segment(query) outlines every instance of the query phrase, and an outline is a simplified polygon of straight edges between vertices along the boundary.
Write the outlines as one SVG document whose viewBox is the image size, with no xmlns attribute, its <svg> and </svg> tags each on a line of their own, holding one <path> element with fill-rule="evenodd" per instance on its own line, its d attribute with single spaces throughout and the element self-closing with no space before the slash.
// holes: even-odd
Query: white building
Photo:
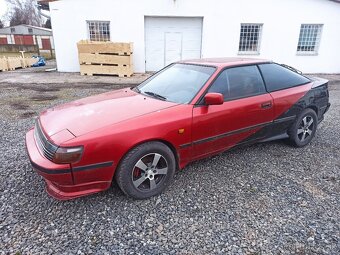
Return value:
<svg viewBox="0 0 340 255">
<path fill-rule="evenodd" d="M 155 71 L 174 61 L 182 59 L 235 56 L 253 57 L 271 59 L 277 62 L 287 64 L 308 73 L 340 73 L 340 4 L 338 0 L 195 0 L 63 0 L 55 1 L 51 0 L 50 7 L 56 52 L 58 70 L 68 72 L 79 72 L 79 66 L 76 43 L 82 39 L 103 40 L 109 40 L 117 42 L 134 42 L 134 66 L 135 72 Z"/>
</svg>

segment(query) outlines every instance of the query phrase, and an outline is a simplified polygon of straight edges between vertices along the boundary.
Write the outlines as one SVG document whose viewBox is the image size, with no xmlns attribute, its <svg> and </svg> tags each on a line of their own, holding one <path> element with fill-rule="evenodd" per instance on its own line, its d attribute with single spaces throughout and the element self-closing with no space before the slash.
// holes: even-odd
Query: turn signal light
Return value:
<svg viewBox="0 0 340 255">
<path fill-rule="evenodd" d="M 83 147 L 81 146 L 79 147 L 59 147 L 56 152 L 53 158 L 53 162 L 59 164 L 77 163 L 81 159 L 83 151 Z"/>
</svg>

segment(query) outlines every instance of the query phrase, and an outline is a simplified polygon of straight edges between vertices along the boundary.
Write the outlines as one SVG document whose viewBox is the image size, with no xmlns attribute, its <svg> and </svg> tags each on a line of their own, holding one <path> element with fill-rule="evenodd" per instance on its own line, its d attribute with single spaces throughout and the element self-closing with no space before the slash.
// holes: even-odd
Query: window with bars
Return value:
<svg viewBox="0 0 340 255">
<path fill-rule="evenodd" d="M 108 21 L 87 21 L 88 27 L 89 39 L 92 41 L 110 41 L 110 22 Z"/>
<path fill-rule="evenodd" d="M 320 42 L 322 28 L 323 24 L 302 24 L 300 29 L 299 42 L 298 40 L 297 50 L 298 54 L 311 54 L 313 55 L 318 53 L 318 50 Z"/>
<path fill-rule="evenodd" d="M 239 54 L 259 54 L 260 42 L 263 24 L 241 24 L 240 36 L 239 45 Z"/>
</svg>

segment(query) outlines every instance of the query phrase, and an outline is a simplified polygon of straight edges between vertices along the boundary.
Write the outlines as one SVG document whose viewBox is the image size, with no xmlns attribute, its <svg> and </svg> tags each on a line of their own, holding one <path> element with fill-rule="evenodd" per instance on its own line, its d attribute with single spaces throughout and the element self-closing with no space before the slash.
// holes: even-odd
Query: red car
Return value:
<svg viewBox="0 0 340 255">
<path fill-rule="evenodd" d="M 216 154 L 239 145 L 288 138 L 293 145 L 300 147 L 307 145 L 314 137 L 318 125 L 329 107 L 328 81 L 319 78 L 311 79 L 300 74 L 293 68 L 266 60 L 233 58 L 224 59 L 206 59 L 178 62 L 168 66 L 145 81 L 137 87 L 113 91 L 79 100 L 46 110 L 40 116 L 31 130 L 26 134 L 26 146 L 32 166 L 46 180 L 48 193 L 57 199 L 66 200 L 94 193 L 108 189 L 114 177 L 124 193 L 139 200 L 160 194 L 169 184 L 172 179 L 176 169 L 182 169 L 190 162 Z"/>
</svg>

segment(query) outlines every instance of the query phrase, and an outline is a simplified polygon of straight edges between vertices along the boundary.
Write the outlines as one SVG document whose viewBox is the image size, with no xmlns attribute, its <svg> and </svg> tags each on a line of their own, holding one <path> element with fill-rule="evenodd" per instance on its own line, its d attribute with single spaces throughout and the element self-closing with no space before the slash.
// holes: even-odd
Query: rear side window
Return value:
<svg viewBox="0 0 340 255">
<path fill-rule="evenodd" d="M 265 93 L 265 87 L 258 69 L 256 66 L 244 66 L 240 67 L 229 68 L 223 71 L 214 82 L 210 88 L 208 92 L 222 93 L 224 97 L 224 101 L 227 101 L 239 98 L 248 97 L 257 95 Z"/>
<path fill-rule="evenodd" d="M 273 63 L 269 63 L 271 64 L 263 64 L 259 65 L 259 67 L 261 71 L 268 91 L 271 92 L 279 90 L 285 89 L 304 84 L 305 84 L 311 81 L 305 77 L 286 68 L 280 65 Z"/>
</svg>

